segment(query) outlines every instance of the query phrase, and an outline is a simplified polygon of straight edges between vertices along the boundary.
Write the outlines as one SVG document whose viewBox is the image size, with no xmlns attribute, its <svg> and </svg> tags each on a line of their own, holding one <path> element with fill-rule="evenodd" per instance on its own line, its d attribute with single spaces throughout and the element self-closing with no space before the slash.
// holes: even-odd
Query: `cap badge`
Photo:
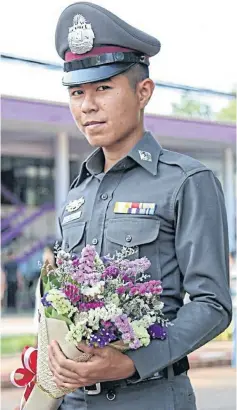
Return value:
<svg viewBox="0 0 237 410">
<path fill-rule="evenodd" d="M 73 21 L 73 26 L 69 28 L 68 41 L 71 52 L 75 54 L 83 54 L 90 51 L 93 47 L 93 40 L 95 37 L 94 33 L 92 29 L 91 24 L 87 23 L 85 18 L 82 15 L 78 14 L 74 16 Z"/>
<path fill-rule="evenodd" d="M 145 161 L 152 162 L 152 157 L 151 153 L 144 151 L 139 150 L 139 153 L 141 160 Z"/>
</svg>

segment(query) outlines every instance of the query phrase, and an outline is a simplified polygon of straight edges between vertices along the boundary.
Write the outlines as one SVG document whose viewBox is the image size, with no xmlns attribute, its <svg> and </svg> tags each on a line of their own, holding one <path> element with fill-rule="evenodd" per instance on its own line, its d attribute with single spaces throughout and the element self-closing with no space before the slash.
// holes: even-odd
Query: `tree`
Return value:
<svg viewBox="0 0 237 410">
<path fill-rule="evenodd" d="M 186 91 L 181 97 L 180 102 L 178 103 L 173 103 L 172 106 L 172 113 L 173 115 L 189 117 L 194 118 L 210 119 L 211 118 L 213 114 L 211 109 L 209 105 L 201 102 L 192 98 L 189 91 Z"/>
<path fill-rule="evenodd" d="M 235 98 L 230 101 L 229 102 L 227 106 L 222 109 L 218 114 L 217 112 L 216 119 L 219 121 L 225 121 L 236 122 L 236 98 Z"/>
</svg>

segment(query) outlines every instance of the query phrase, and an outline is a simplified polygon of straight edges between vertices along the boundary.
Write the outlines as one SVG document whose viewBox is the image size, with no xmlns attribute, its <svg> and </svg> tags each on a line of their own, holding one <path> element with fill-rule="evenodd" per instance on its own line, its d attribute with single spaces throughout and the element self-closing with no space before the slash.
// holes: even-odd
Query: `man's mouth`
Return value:
<svg viewBox="0 0 237 410">
<path fill-rule="evenodd" d="M 84 126 L 87 127 L 95 127 L 101 125 L 106 123 L 102 121 L 100 121 L 102 122 L 98 121 L 89 121 L 85 123 Z"/>
</svg>

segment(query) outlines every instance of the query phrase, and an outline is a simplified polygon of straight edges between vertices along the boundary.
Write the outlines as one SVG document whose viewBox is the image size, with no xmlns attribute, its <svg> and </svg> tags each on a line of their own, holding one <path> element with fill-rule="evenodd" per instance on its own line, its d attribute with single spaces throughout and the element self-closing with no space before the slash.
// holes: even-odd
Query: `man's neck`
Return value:
<svg viewBox="0 0 237 410">
<path fill-rule="evenodd" d="M 105 159 L 104 168 L 104 172 L 106 172 L 111 168 L 120 160 L 126 156 L 132 149 L 143 136 L 144 134 L 144 129 L 141 129 L 132 135 L 128 138 L 120 141 L 116 144 L 112 146 L 108 147 L 102 147 Z"/>
</svg>

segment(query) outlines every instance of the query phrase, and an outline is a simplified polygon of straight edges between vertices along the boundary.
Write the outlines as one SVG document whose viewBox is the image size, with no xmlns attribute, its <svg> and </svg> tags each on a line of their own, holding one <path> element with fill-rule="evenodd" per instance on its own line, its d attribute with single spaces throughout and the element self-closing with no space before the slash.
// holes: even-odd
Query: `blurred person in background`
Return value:
<svg viewBox="0 0 237 410">
<path fill-rule="evenodd" d="M 3 308 L 4 297 L 6 288 L 6 278 L 5 271 L 4 273 L 2 266 L 1 269 L 1 308 Z"/>
<path fill-rule="evenodd" d="M 10 249 L 7 253 L 7 260 L 3 266 L 3 268 L 4 276 L 2 273 L 2 277 L 5 276 L 7 295 L 7 308 L 10 312 L 16 310 L 17 304 L 17 291 L 22 288 L 22 283 L 23 283 L 21 274 L 19 270 L 18 264 L 15 260 L 13 251 Z"/>
<path fill-rule="evenodd" d="M 20 268 L 23 279 L 23 288 L 21 294 L 21 298 L 20 304 L 21 309 L 34 309 L 35 305 L 35 293 L 40 273 L 39 264 L 40 259 L 41 261 L 42 254 L 42 250 L 35 253 L 27 260 L 23 260 L 20 265 Z"/>
</svg>

